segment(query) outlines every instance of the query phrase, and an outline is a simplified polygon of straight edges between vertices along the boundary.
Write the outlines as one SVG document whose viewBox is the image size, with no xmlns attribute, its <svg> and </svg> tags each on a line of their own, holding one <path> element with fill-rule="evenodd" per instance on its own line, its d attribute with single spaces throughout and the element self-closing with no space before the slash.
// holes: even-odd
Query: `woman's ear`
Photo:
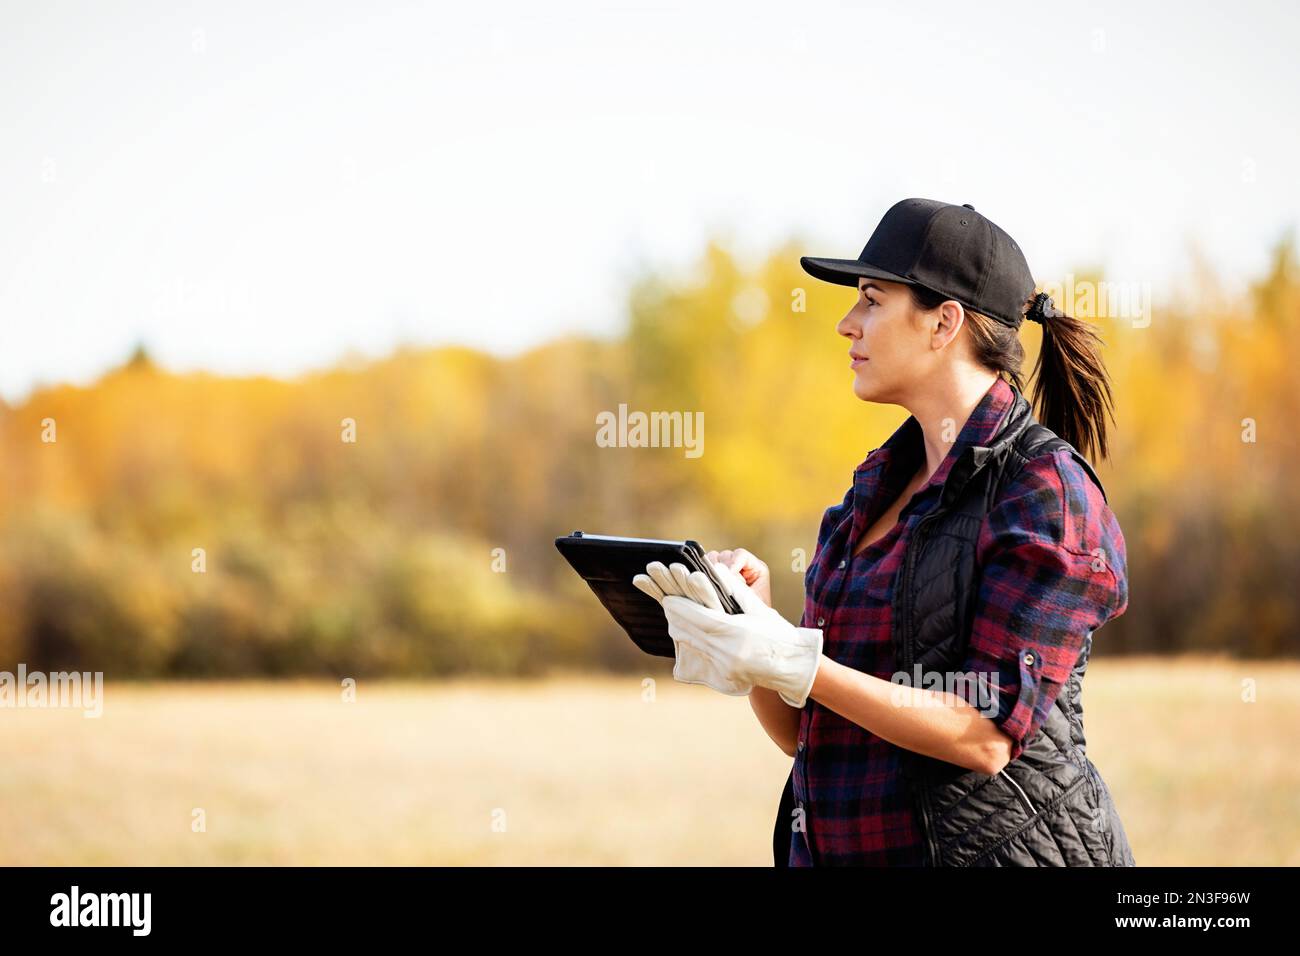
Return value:
<svg viewBox="0 0 1300 956">
<path fill-rule="evenodd" d="M 945 346 L 954 339 L 964 321 L 964 308 L 954 300 L 946 300 L 935 311 L 937 324 L 934 329 L 932 337 L 932 346 L 937 349 Z"/>
</svg>

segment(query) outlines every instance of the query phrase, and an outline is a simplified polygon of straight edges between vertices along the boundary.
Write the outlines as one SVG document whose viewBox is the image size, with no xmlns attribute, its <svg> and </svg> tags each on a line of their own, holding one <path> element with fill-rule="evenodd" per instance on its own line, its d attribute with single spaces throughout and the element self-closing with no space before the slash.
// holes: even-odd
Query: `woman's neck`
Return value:
<svg viewBox="0 0 1300 956">
<path fill-rule="evenodd" d="M 920 424 L 924 436 L 926 481 L 934 474 L 960 434 L 964 425 L 998 377 L 994 372 L 971 369 L 942 380 L 928 383 L 923 392 L 904 405 Z"/>
</svg>

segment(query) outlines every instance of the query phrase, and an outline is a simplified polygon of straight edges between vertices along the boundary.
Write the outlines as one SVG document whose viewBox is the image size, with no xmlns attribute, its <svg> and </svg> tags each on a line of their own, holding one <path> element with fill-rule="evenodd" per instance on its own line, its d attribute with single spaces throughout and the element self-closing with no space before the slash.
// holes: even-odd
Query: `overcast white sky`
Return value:
<svg viewBox="0 0 1300 956">
<path fill-rule="evenodd" d="M 808 240 L 807 254 L 854 257 L 888 205 L 908 195 L 971 203 L 1017 237 L 1040 281 L 1099 264 L 1115 278 L 1163 284 L 1189 273 L 1189 242 L 1239 282 L 1263 270 L 1269 248 L 1300 219 L 1298 16 L 1292 3 L 982 3 L 544 2 L 498 4 L 25 2 L 0 2 L 0 394 L 14 401 L 39 382 L 87 382 L 142 341 L 170 368 L 289 374 L 330 363 L 348 350 L 379 356 L 398 343 L 468 343 L 508 354 L 568 331 L 615 332 L 624 320 L 624 288 L 637 263 L 687 265 L 715 232 L 749 256 L 793 234 Z"/>
</svg>

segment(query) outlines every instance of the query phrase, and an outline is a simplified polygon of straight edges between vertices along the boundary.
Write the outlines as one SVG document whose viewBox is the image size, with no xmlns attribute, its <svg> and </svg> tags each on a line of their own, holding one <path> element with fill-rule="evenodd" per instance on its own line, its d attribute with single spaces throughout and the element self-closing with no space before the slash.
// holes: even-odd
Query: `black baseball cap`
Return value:
<svg viewBox="0 0 1300 956">
<path fill-rule="evenodd" d="M 968 204 L 955 205 L 927 199 L 913 198 L 899 201 L 886 212 L 857 259 L 801 257 L 800 262 L 806 272 L 823 281 L 856 287 L 860 278 L 875 278 L 927 288 L 1016 329 L 1023 321 L 1025 305 L 1033 294 L 1036 285 L 1020 247 L 1007 233 Z"/>
</svg>

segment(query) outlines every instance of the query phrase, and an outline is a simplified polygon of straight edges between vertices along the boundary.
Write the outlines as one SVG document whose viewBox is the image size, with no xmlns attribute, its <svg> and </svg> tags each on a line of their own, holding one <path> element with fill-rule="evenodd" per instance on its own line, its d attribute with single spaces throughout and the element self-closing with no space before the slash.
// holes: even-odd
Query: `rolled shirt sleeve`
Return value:
<svg viewBox="0 0 1300 956">
<path fill-rule="evenodd" d="M 1066 448 L 1036 458 L 1024 467 L 986 517 L 976 550 L 981 576 L 965 669 L 991 683 L 996 679 L 996 692 L 981 700 L 989 706 L 985 712 L 1012 740 L 1011 760 L 1017 759 L 1044 723 L 1082 651 L 1088 633 L 1127 609 L 1126 553 L 1122 533 L 1101 492 Z"/>
</svg>

